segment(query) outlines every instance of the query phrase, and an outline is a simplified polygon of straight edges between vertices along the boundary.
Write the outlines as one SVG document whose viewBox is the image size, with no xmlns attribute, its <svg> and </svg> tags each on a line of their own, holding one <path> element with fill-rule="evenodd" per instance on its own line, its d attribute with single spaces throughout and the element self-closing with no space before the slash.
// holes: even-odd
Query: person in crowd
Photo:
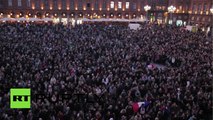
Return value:
<svg viewBox="0 0 213 120">
<path fill-rule="evenodd" d="M 60 24 L 51 25 L 49 24 L 40 24 L 2 23 L 0 26 L 0 119 L 3 120 L 102 120 L 203 120 L 212 120 L 212 88 L 211 84 L 212 74 L 212 42 L 204 33 L 200 32 L 194 33 L 175 26 L 166 25 L 142 24 L 140 30 L 130 30 L 127 26 L 112 25 L 108 26 L 104 25 L 78 25 L 73 28 L 68 28 Z M 31 109 L 10 109 L 10 88 L 31 88 Z M 133 111 L 132 105 L 136 102 L 144 102 L 149 104 L 142 105 L 138 111 Z M 67 94 L 73 95 L 69 99 L 61 100 L 60 96 Z M 44 94 L 45 100 L 36 100 L 37 94 Z M 84 99 L 76 98 L 77 94 L 82 94 Z M 146 67 L 151 64 L 150 68 Z M 164 66 L 162 68 L 157 66 Z"/>
</svg>

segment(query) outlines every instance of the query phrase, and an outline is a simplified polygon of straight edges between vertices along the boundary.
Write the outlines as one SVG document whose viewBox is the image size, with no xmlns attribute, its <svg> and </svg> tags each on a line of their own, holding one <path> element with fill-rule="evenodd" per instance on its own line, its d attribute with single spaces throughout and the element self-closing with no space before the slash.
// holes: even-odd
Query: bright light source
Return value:
<svg viewBox="0 0 213 120">
<path fill-rule="evenodd" d="M 213 15 L 213 6 L 210 10 L 210 11 Z"/>
<path fill-rule="evenodd" d="M 151 9 L 151 6 L 147 5 L 145 7 L 144 5 L 144 10 L 147 11 Z"/>
<path fill-rule="evenodd" d="M 168 11 L 172 13 L 176 10 L 176 7 L 172 5 L 168 7 Z"/>
</svg>

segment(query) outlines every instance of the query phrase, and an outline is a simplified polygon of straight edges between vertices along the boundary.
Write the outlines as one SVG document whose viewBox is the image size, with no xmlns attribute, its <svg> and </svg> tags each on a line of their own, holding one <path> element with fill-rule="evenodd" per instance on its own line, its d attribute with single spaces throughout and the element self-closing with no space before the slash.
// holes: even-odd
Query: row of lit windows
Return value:
<svg viewBox="0 0 213 120">
<path fill-rule="evenodd" d="M 112 1 L 110 3 L 110 8 L 113 9 L 115 8 L 115 3 L 116 2 Z M 130 5 L 130 2 L 126 2 L 125 4 L 125 8 L 128 9 L 129 9 Z M 118 9 L 122 9 L 122 2 L 119 1 L 118 4 Z M 133 3 L 132 6 L 133 9 L 136 9 L 136 3 Z"/>
<path fill-rule="evenodd" d="M 105 17 L 109 16 L 110 17 L 120 17 L 125 16 L 123 17 L 128 17 L 132 16 L 132 18 L 136 18 L 138 15 L 134 14 L 136 13 L 130 14 L 126 13 L 126 14 L 117 13 L 119 14 L 110 13 L 108 16 L 106 13 L 103 13 L 99 15 L 96 13 L 91 14 L 89 13 L 85 14 L 81 13 L 76 14 L 74 13 L 67 14 L 67 13 L 58 14 L 56 13 L 52 14 L 48 12 L 42 15 L 42 13 L 37 13 L 34 15 L 31 13 L 29 13 L 25 15 L 21 12 L 18 14 L 16 14 L 12 12 L 10 13 L 6 16 L 11 17 L 18 17 L 16 18 L 23 17 L 35 17 L 33 16 L 40 17 L 44 16 L 47 17 L 59 17 L 57 16 L 65 17 L 69 15 L 70 17 L 74 17 L 76 15 L 80 17 L 91 17 L 91 16 L 95 17 L 100 16 Z M 0 13 L 0 17 L 4 16 L 5 15 L 4 13 Z M 143 16 L 141 13 L 140 17 Z"/>
<path fill-rule="evenodd" d="M 131 9 L 130 7 L 130 2 L 124 2 L 118 1 L 117 4 L 118 5 L 117 8 L 115 7 L 115 3 L 114 1 L 110 1 L 110 9 L 122 9 L 123 8 L 123 4 L 124 4 L 124 8 L 126 9 L 130 9 L 136 10 L 137 8 L 137 4 L 135 3 L 131 3 Z M 74 9 L 74 0 L 70 0 L 70 4 L 69 6 L 66 2 L 66 0 L 62 0 L 61 5 L 62 6 L 59 6 L 58 1 L 59 0 L 54 0 L 53 2 L 53 6 L 55 9 L 59 9 L 60 10 L 61 8 L 65 9 L 69 7 Z M 52 9 L 52 8 L 48 0 L 40 0 L 42 1 L 36 0 L 34 4 L 32 4 L 32 8 L 35 9 L 35 8 L 37 9 L 41 8 L 42 10 L 45 6 L 45 8 L 49 8 Z M 84 8 L 83 7 L 83 1 L 81 0 L 79 0 L 77 6 L 80 9 Z M 8 0 L 8 6 L 12 7 L 13 5 L 13 0 Z M 100 8 L 98 7 L 99 3 L 98 5 L 98 0 L 96 0 L 94 4 L 95 9 L 96 9 Z M 18 6 L 19 7 L 23 6 L 22 5 L 22 0 L 17 0 Z M 103 1 L 102 4 L 103 9 L 106 9 L 106 3 L 107 5 L 106 1 Z M 31 5 L 31 0 L 27 0 L 26 3 L 27 1 L 27 7 L 30 7 Z M 88 3 L 86 5 L 88 9 L 91 6 L 90 3 Z"/>
<path fill-rule="evenodd" d="M 211 18 L 207 19 L 204 17 L 193 17 L 195 16 L 191 17 L 191 20 L 194 21 L 198 21 L 202 20 L 203 22 L 207 20 L 210 22 L 211 20 Z"/>
<path fill-rule="evenodd" d="M 156 10 L 166 10 L 166 7 L 164 6 L 156 6 Z"/>
<path fill-rule="evenodd" d="M 94 8 L 95 6 L 95 10 L 106 10 L 106 8 L 109 12 L 110 9 L 114 9 L 116 12 L 118 9 L 122 9 L 124 12 L 126 8 L 127 9 L 137 10 L 137 5 L 135 2 L 131 3 L 131 8 L 130 6 L 130 2 L 124 2 L 118 1 L 116 4 L 118 5 L 115 8 L 115 1 L 110 1 L 110 8 L 107 8 L 107 5 L 106 1 L 104 1 L 102 2 L 102 6 L 100 9 L 99 6 L 98 0 L 95 1 L 94 6 L 94 7 L 91 7 L 91 4 L 89 3 L 86 4 L 86 7 L 83 7 L 83 0 L 78 0 L 78 3 L 76 7 L 74 5 L 74 0 L 70 0 L 70 5 L 66 3 L 68 1 L 64 0 L 61 0 L 62 3 L 61 6 L 58 4 L 58 0 L 53 0 L 53 4 L 51 6 L 48 0 L 35 0 L 35 3 L 33 4 L 31 4 L 31 0 L 26 0 L 27 6 L 27 7 L 31 7 L 31 5 L 32 5 L 32 9 L 41 9 L 43 10 L 44 8 L 52 10 L 54 8 L 55 9 L 62 10 L 60 9 L 75 10 L 94 10 Z M 209 7 L 206 3 L 198 5 L 196 4 L 195 3 L 192 7 L 192 11 L 189 11 L 190 15 L 191 13 L 198 14 L 207 14 L 208 16 L 209 11 Z M 178 10 L 177 8 L 176 13 L 184 13 L 188 11 L 188 7 L 187 5 L 185 6 L 177 6 Z M 156 6 L 155 9 L 158 10 L 165 10 L 167 9 L 166 6 Z M 17 0 L 17 4 L 19 8 L 20 7 L 22 6 L 22 0 Z M 13 0 L 8 0 L 8 6 L 13 6 Z M 138 11 L 143 10 L 143 6 L 140 6 L 142 7 L 138 9 Z"/>
<path fill-rule="evenodd" d="M 42 0 L 42 4 L 43 2 L 47 7 L 49 6 L 49 2 L 48 0 L 44 0 L 44 1 Z M 110 3 L 110 8 L 114 8 L 115 7 L 115 3 L 116 2 L 112 1 Z M 13 6 L 13 4 L 12 0 L 8 0 L 8 6 Z M 22 0 L 17 0 L 18 5 L 19 7 L 22 6 Z M 131 2 L 126 2 L 125 8 L 128 9 L 129 9 L 130 3 Z M 119 1 L 118 4 L 118 8 L 121 9 L 122 7 L 122 2 Z M 79 0 L 78 3 L 79 8 L 81 8 L 82 4 L 82 0 Z M 65 8 L 66 4 L 66 0 L 62 0 L 62 6 L 64 6 Z M 27 6 L 30 7 L 31 1 L 32 0 L 27 0 Z M 35 6 L 38 7 L 39 7 L 39 1 L 37 1 L 39 0 L 35 1 Z M 56 6 L 57 6 L 58 1 L 56 0 L 53 1 L 55 7 Z M 133 9 L 135 8 L 136 10 L 136 3 L 133 3 Z M 74 1 L 72 0 L 70 1 L 71 5 L 74 5 Z M 95 6 L 98 6 L 98 1 L 96 1 L 95 4 Z M 90 5 L 90 3 L 87 3 L 88 8 Z M 105 5 L 103 5 L 104 7 L 106 4 L 106 2 L 103 2 Z"/>
<path fill-rule="evenodd" d="M 196 12 L 200 13 L 202 10 L 204 13 L 207 12 L 209 10 L 209 6 L 205 3 L 206 4 L 202 4 L 196 5 L 195 3 L 192 7 L 192 8 L 193 13 L 197 13 Z"/>
</svg>

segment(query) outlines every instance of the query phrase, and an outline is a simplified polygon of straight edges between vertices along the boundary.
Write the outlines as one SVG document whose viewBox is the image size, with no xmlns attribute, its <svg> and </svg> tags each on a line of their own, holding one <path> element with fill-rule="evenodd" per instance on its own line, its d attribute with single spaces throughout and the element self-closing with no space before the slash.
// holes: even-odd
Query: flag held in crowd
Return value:
<svg viewBox="0 0 213 120">
<path fill-rule="evenodd" d="M 141 107 L 145 107 L 144 108 L 148 106 L 150 103 L 151 102 L 145 101 L 143 102 L 136 102 L 132 104 L 132 107 L 134 112 L 138 112 L 138 111 Z"/>
</svg>

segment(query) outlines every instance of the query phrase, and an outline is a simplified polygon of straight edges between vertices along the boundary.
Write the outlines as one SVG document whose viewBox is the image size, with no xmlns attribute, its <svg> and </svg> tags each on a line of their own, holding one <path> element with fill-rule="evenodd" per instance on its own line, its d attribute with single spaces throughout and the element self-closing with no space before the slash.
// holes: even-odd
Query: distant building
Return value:
<svg viewBox="0 0 213 120">
<path fill-rule="evenodd" d="M 181 25 L 193 24 L 197 24 L 203 26 L 210 26 L 212 20 L 210 10 L 212 4 L 212 0 L 0 0 L 0 17 L 40 17 L 38 18 L 48 17 L 53 18 L 55 22 L 78 22 L 83 18 L 123 18 L 127 19 L 148 17 L 149 21 L 156 21 L 159 23 L 171 23 Z M 168 13 L 168 7 L 172 5 L 177 8 L 173 13 Z M 145 4 L 151 6 L 151 8 L 147 13 L 144 9 Z"/>
</svg>

